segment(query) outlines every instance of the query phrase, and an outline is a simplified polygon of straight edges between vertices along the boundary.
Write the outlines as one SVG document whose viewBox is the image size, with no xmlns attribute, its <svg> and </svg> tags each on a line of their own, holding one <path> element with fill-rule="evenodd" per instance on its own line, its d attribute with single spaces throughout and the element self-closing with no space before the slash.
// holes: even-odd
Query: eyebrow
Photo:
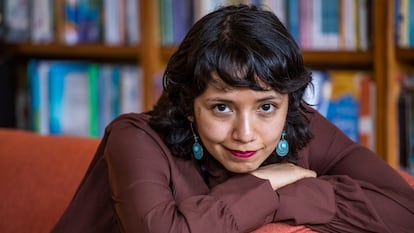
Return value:
<svg viewBox="0 0 414 233">
<path fill-rule="evenodd" d="M 264 102 L 269 100 L 273 100 L 275 99 L 279 101 L 283 101 L 283 100 L 282 96 L 278 95 L 270 95 L 256 100 L 255 102 L 259 103 L 260 102 Z M 208 98 L 207 101 L 210 102 L 218 102 L 229 103 L 233 103 L 234 101 L 224 98 L 218 97 L 214 97 L 212 98 Z"/>
</svg>

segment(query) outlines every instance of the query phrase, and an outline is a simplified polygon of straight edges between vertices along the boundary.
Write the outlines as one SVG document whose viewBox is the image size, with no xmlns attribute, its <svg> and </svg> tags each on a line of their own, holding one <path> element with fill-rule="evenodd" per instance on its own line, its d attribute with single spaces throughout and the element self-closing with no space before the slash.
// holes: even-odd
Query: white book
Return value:
<svg viewBox="0 0 414 233">
<path fill-rule="evenodd" d="M 140 1 L 136 0 L 126 0 L 126 23 L 127 31 L 126 29 L 127 36 L 126 34 L 128 44 L 135 45 L 139 43 L 141 35 L 140 34 L 141 21 L 140 18 Z"/>
<path fill-rule="evenodd" d="M 342 43 L 341 45 L 341 49 L 348 50 L 355 50 L 357 46 L 357 40 L 356 42 L 357 34 L 356 36 L 357 31 L 356 26 L 357 26 L 357 22 L 356 21 L 358 12 L 355 11 L 357 11 L 356 2 L 357 0 L 341 0 L 341 17 L 340 21 L 342 29 L 341 34 Z"/>
<path fill-rule="evenodd" d="M 5 39 L 10 42 L 23 42 L 28 40 L 30 27 L 29 20 L 29 0 L 5 0 L 4 5 L 5 12 L 4 13 L 4 21 L 6 32 Z"/>
<path fill-rule="evenodd" d="M 104 0 L 103 5 L 104 17 L 103 21 L 104 29 L 103 28 L 104 34 L 104 42 L 108 45 L 122 45 L 125 41 L 125 18 L 124 14 L 125 8 L 124 0 Z"/>
<path fill-rule="evenodd" d="M 120 113 L 141 112 L 142 110 L 143 91 L 142 88 L 142 71 L 140 67 L 130 65 L 126 65 L 120 68 Z"/>
<path fill-rule="evenodd" d="M 358 0 L 358 36 L 359 44 L 358 48 L 364 51 L 368 50 L 370 45 L 369 44 L 369 32 L 368 27 L 369 21 L 368 16 L 369 18 L 368 9 L 368 4 L 367 0 Z"/>
<path fill-rule="evenodd" d="M 35 3 L 33 2 L 31 9 L 31 30 L 30 34 L 32 42 L 37 43 L 49 43 L 53 41 L 53 0 L 37 0 Z"/>
</svg>

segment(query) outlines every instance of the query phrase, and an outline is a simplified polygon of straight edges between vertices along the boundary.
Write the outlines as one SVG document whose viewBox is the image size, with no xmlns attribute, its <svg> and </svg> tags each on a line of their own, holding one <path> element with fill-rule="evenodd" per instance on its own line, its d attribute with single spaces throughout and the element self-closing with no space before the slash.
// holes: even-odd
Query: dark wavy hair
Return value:
<svg viewBox="0 0 414 233">
<path fill-rule="evenodd" d="M 194 99 L 203 93 L 212 79 L 212 73 L 216 73 L 228 85 L 236 87 L 246 87 L 256 90 L 263 90 L 263 83 L 280 93 L 288 94 L 289 100 L 285 129 L 290 147 L 289 153 L 284 160 L 293 162 L 297 160 L 298 150 L 304 147 L 311 139 L 311 135 L 308 129 L 309 121 L 306 116 L 306 104 L 302 99 L 304 92 L 311 80 L 311 74 L 304 66 L 302 57 L 299 47 L 279 19 L 271 12 L 252 5 L 239 5 L 222 7 L 208 14 L 195 23 L 167 64 L 163 79 L 164 91 L 153 109 L 149 123 L 152 128 L 158 132 L 171 150 L 173 155 L 182 158 L 190 158 L 193 139 L 189 121 L 186 116 L 193 115 L 193 107 Z M 281 162 L 280 157 L 271 155 L 266 163 Z"/>
</svg>

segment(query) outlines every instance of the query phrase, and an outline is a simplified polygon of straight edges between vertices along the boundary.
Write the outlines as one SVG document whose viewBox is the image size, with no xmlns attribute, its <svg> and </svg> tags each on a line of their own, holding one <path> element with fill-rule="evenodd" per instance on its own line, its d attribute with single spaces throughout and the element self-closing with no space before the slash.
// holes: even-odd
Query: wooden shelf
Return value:
<svg viewBox="0 0 414 233">
<path fill-rule="evenodd" d="M 395 52 L 396 52 L 396 57 L 398 61 L 405 62 L 410 62 L 411 64 L 414 63 L 414 48 L 397 48 Z"/>
<path fill-rule="evenodd" d="M 373 64 L 373 55 L 371 51 L 318 51 L 304 51 L 302 55 L 304 59 L 305 64 L 313 68 L 321 68 L 325 69 L 330 68 L 339 68 L 343 67 L 349 69 L 353 69 L 360 68 L 364 69 L 368 68 L 372 68 Z M 161 53 L 162 60 L 166 62 L 174 52 L 176 48 L 172 46 L 170 47 L 163 47 Z"/>
<path fill-rule="evenodd" d="M 371 68 L 373 64 L 373 57 L 372 52 L 368 51 L 303 51 L 303 57 L 304 61 L 307 66 L 316 67 L 323 67 L 327 68 L 340 67 L 344 67 L 353 69 L 360 68 Z"/>
<path fill-rule="evenodd" d="M 109 46 L 102 44 L 94 44 L 74 45 L 48 44 L 40 45 L 42 44 L 7 44 L 3 46 L 7 50 L 16 52 L 19 56 L 34 57 L 39 57 L 74 59 L 115 59 L 136 61 L 138 59 L 140 52 L 140 46 Z"/>
</svg>

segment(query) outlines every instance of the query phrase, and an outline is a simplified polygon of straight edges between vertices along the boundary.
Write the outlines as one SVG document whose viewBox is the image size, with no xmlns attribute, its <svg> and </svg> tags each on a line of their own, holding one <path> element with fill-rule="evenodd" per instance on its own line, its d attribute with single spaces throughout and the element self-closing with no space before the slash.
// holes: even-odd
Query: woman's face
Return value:
<svg viewBox="0 0 414 233">
<path fill-rule="evenodd" d="M 208 86 L 204 93 L 196 98 L 194 102 L 194 116 L 199 136 L 204 146 L 211 154 L 216 159 L 227 169 L 232 172 L 241 173 L 249 172 L 257 169 L 268 157 L 274 150 L 284 128 L 288 107 L 288 95 L 278 93 L 271 89 L 264 91 L 257 91 L 247 88 L 237 88 L 226 85 L 221 79 L 213 75 L 213 80 Z M 192 116 L 188 119 L 194 120 Z"/>
</svg>

